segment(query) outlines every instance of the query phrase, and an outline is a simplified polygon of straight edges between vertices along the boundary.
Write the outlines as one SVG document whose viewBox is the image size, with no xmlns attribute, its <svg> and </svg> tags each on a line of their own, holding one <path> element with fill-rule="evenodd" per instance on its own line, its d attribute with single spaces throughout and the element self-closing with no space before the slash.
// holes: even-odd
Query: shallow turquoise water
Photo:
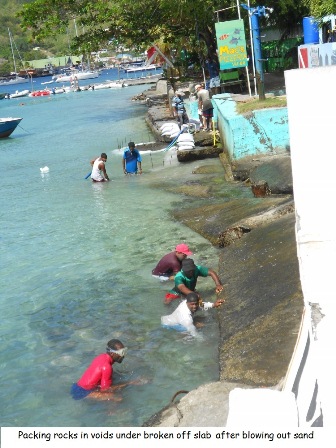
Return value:
<svg viewBox="0 0 336 448">
<path fill-rule="evenodd" d="M 3 174 L 1 181 L 1 317 L 1 426 L 137 426 L 170 401 L 176 391 L 195 387 L 218 378 L 217 354 L 217 329 L 215 313 L 208 312 L 203 341 L 196 341 L 183 334 L 160 328 L 160 315 L 173 311 L 163 306 L 163 297 L 167 287 L 151 277 L 151 271 L 159 258 L 185 240 L 195 252 L 194 261 L 217 268 L 217 253 L 210 243 L 188 228 L 170 219 L 168 210 L 180 203 L 183 207 L 183 197 L 152 188 L 152 184 L 163 178 L 175 184 L 188 175 L 184 166 L 179 166 L 173 155 L 160 153 L 143 156 L 144 176 L 126 177 L 122 174 L 121 157 L 114 149 L 130 140 L 140 142 L 153 140 L 143 120 L 147 108 L 129 99 L 150 86 L 57 95 L 50 98 L 29 98 L 0 101 L 0 116 L 23 116 L 21 124 L 9 139 L 0 139 L 0 157 Z M 88 399 L 76 403 L 69 395 L 70 384 L 77 380 L 94 356 L 104 351 L 106 342 L 113 337 L 119 338 L 130 348 L 124 363 L 115 369 L 115 382 L 142 378 L 146 384 L 128 387 L 121 392 L 123 402 L 95 402 Z M 108 153 L 107 171 L 112 181 L 104 185 L 94 184 L 84 178 L 90 169 L 89 161 L 103 151 Z M 211 279 L 201 279 L 202 291 L 212 300 L 213 283 Z M 39 170 L 47 164 L 51 172 L 43 175 Z"/>
</svg>

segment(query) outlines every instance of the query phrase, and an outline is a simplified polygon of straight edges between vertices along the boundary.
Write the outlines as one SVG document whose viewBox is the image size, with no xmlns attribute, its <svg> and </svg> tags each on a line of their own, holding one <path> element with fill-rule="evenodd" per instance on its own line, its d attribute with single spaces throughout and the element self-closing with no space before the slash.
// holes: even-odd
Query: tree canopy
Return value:
<svg viewBox="0 0 336 448">
<path fill-rule="evenodd" d="M 216 20 L 231 20 L 237 18 L 237 3 L 233 0 L 175 0 L 117 0 L 111 1 L 97 0 L 36 0 L 29 3 L 24 4 L 20 15 L 23 27 L 31 30 L 35 37 L 40 38 L 65 32 L 70 21 L 75 20 L 81 32 L 72 42 L 73 48 L 95 51 L 101 46 L 112 40 L 124 46 L 143 50 L 154 42 L 159 44 L 167 51 L 184 49 L 190 52 L 196 52 L 200 55 L 214 59 L 216 46 L 214 27 Z M 274 12 L 269 19 L 270 23 L 274 23 L 286 33 L 302 22 L 302 17 L 309 12 L 308 0 L 265 0 L 262 5 L 274 8 Z M 241 15 L 246 17 L 247 13 L 241 9 Z"/>
<path fill-rule="evenodd" d="M 77 32 L 70 42 L 72 50 L 84 52 L 96 51 L 112 42 L 118 47 L 122 47 L 143 51 L 155 42 L 165 54 L 176 62 L 178 55 L 187 54 L 201 62 L 208 58 L 217 61 L 215 30 L 214 24 L 218 20 L 222 21 L 238 19 L 237 0 L 145 0 L 34 0 L 24 2 L 19 15 L 23 29 L 29 30 L 36 39 L 44 39 L 51 36 L 66 34 L 70 24 L 74 22 Z M 261 26 L 272 25 L 280 30 L 283 38 L 287 37 L 293 29 L 302 24 L 303 17 L 313 14 L 316 18 L 336 12 L 336 0 L 265 0 L 259 5 L 274 9 L 268 18 L 260 18 Z M 248 28 L 247 11 L 240 7 L 241 18 L 245 19 L 246 28 Z"/>
<path fill-rule="evenodd" d="M 308 8 L 312 16 L 319 20 L 323 18 L 322 17 L 334 14 L 336 14 L 336 0 L 304 0 L 304 3 Z"/>
</svg>

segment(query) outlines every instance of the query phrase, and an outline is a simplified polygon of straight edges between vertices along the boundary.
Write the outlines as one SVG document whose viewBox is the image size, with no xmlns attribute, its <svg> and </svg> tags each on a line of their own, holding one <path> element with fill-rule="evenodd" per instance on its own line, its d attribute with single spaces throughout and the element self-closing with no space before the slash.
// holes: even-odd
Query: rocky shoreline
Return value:
<svg viewBox="0 0 336 448">
<path fill-rule="evenodd" d="M 182 184 L 175 189 L 191 197 L 200 196 L 205 199 L 200 208 L 187 207 L 172 212 L 173 217 L 202 235 L 220 250 L 218 272 L 226 288 L 220 296 L 225 299 L 225 305 L 217 312 L 220 330 L 219 357 L 220 378 L 218 382 L 208 384 L 175 399 L 170 404 L 147 421 L 143 426 L 226 426 L 229 392 L 235 387 L 261 387 L 280 388 L 287 371 L 295 345 L 303 310 L 303 299 L 300 282 L 296 249 L 294 208 L 291 173 L 290 154 L 277 154 L 241 161 L 233 165 L 229 163 L 220 146 L 212 147 L 212 137 L 206 133 L 197 133 L 195 144 L 202 147 L 203 154 L 197 155 L 200 164 L 196 181 L 189 185 Z M 173 119 L 167 101 L 167 96 L 152 89 L 144 93 L 145 99 L 150 98 L 147 122 L 159 142 L 161 137 L 158 130 L 163 121 Z M 231 198 L 221 197 L 218 176 L 234 189 L 244 188 L 243 198 L 235 193 Z M 269 194 L 264 197 L 256 197 L 252 192 L 245 194 L 250 184 L 265 183 L 269 186 Z M 211 164 L 212 157 L 220 158 L 222 169 L 220 173 Z"/>
</svg>

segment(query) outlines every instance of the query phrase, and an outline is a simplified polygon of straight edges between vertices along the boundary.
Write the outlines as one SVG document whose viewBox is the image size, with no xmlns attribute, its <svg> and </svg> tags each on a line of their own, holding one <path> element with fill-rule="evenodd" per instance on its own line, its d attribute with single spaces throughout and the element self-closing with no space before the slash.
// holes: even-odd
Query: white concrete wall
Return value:
<svg viewBox="0 0 336 448">
<path fill-rule="evenodd" d="M 285 72 L 295 208 L 297 246 L 301 283 L 304 296 L 305 310 L 297 343 L 281 393 L 274 390 L 234 390 L 230 391 L 228 425 L 248 425 L 252 420 L 257 426 L 260 421 L 267 425 L 290 426 L 304 428 L 319 426 L 330 429 L 333 435 L 336 419 L 335 372 L 334 368 L 336 335 L 336 237 L 335 221 L 336 181 L 334 177 L 336 157 L 336 145 L 333 133 L 336 129 L 335 111 L 336 99 L 336 66 L 311 69 L 298 69 Z M 255 419 L 255 403 L 259 403 L 257 417 Z"/>
<path fill-rule="evenodd" d="M 318 389 L 317 405 L 321 405 L 324 426 L 331 426 L 335 424 L 335 401 L 334 372 L 330 362 L 335 356 L 336 330 L 336 238 L 334 217 L 335 213 L 336 185 L 334 176 L 336 157 L 336 147 L 334 133 L 336 129 L 335 111 L 336 99 L 336 67 L 320 67 L 322 68 L 292 70 L 285 72 L 294 193 L 296 216 L 297 247 L 301 281 L 306 309 L 305 323 L 302 337 L 305 342 L 310 333 L 310 344 L 298 395 L 306 396 L 305 400 L 298 400 L 298 404 L 306 402 L 301 409 L 301 424 L 308 423 L 305 417 L 307 402 L 307 394 L 311 394 L 311 384 L 316 382 Z M 298 366 L 299 359 L 293 359 L 293 369 Z"/>
</svg>

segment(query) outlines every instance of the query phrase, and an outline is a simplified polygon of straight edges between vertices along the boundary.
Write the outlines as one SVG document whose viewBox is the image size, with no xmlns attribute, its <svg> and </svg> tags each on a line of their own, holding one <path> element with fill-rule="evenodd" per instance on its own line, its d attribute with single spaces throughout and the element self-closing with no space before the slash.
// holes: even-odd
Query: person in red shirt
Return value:
<svg viewBox="0 0 336 448">
<path fill-rule="evenodd" d="M 112 392 L 123 387 L 131 383 L 124 383 L 116 386 L 112 386 L 113 365 L 115 362 L 120 363 L 123 361 L 127 349 L 120 340 L 112 339 L 107 344 L 106 353 L 101 354 L 94 358 L 90 365 L 77 382 L 72 385 L 71 392 L 72 397 L 77 401 L 90 395 L 90 398 L 105 399 L 115 399 Z"/>
<path fill-rule="evenodd" d="M 175 251 L 171 252 L 167 254 L 159 261 L 157 265 L 152 271 L 153 277 L 158 278 L 162 281 L 173 280 L 177 272 L 181 270 L 182 261 L 188 256 L 193 254 L 189 249 L 188 245 L 181 243 L 176 246 Z"/>
</svg>

